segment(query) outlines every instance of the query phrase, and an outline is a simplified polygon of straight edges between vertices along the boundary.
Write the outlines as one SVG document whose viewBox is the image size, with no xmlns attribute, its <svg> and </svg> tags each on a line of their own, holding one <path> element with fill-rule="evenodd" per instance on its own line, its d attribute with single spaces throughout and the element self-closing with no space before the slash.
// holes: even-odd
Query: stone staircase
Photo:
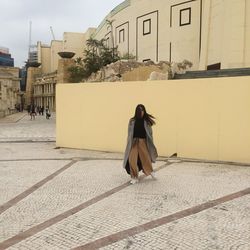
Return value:
<svg viewBox="0 0 250 250">
<path fill-rule="evenodd" d="M 208 78 L 227 77 L 246 76 L 250 76 L 250 68 L 233 68 L 235 69 L 230 69 L 212 70 L 208 70 L 192 71 L 188 71 L 184 74 L 175 74 L 175 75 L 173 80 L 182 79 L 189 79 L 204 78 Z"/>
</svg>

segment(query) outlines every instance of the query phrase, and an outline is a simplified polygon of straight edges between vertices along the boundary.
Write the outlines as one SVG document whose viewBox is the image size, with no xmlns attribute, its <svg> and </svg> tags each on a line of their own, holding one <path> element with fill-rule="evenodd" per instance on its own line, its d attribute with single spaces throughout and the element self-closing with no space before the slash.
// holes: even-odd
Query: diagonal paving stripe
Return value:
<svg viewBox="0 0 250 250">
<path fill-rule="evenodd" d="M 0 250 L 2 250 L 7 248 L 18 243 L 23 240 L 34 235 L 35 234 L 53 225 L 86 208 L 110 196 L 118 192 L 131 185 L 130 182 L 127 182 L 106 192 L 87 201 L 83 203 L 52 218 L 29 229 L 0 243 Z M 158 171 L 163 168 L 172 164 L 173 163 L 166 163 L 156 168 L 155 171 Z M 147 176 L 143 175 L 141 179 L 143 179 Z M 76 163 L 72 161 L 73 162 L 72 164 Z"/>
<path fill-rule="evenodd" d="M 246 195 L 250 195 L 250 188 L 248 188 L 214 200 L 212 200 L 204 203 L 184 210 L 178 212 L 152 221 L 141 225 L 137 226 L 131 228 L 99 239 L 81 246 L 72 249 L 74 250 L 89 250 L 98 249 L 107 246 L 131 236 L 144 232 L 177 220 L 181 219 L 208 209 L 229 201 L 239 198 Z"/>
<path fill-rule="evenodd" d="M 61 221 L 66 218 L 100 201 L 105 198 L 106 198 L 115 193 L 118 192 L 123 189 L 130 185 L 130 183 L 128 182 L 111 190 L 92 199 L 79 205 L 79 206 L 73 208 L 63 213 L 44 222 L 25 231 L 24 232 L 17 235 L 0 243 L 0 250 L 5 249 L 37 233 L 51 226 L 56 223 Z"/>
<path fill-rule="evenodd" d="M 78 161 L 72 160 L 72 161 L 63 167 L 52 174 L 48 176 L 25 191 L 15 197 L 4 204 L 0 206 L 0 215 L 8 209 L 16 204 L 20 201 L 25 198 L 32 193 L 48 182 L 61 173 L 66 170 Z"/>
</svg>

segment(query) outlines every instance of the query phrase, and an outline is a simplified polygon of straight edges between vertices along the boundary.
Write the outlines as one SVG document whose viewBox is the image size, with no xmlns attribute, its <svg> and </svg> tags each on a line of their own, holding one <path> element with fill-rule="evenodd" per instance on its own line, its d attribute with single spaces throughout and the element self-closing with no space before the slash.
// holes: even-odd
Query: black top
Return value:
<svg viewBox="0 0 250 250">
<path fill-rule="evenodd" d="M 146 138 L 146 133 L 144 125 L 144 119 L 136 119 L 135 122 L 134 129 L 133 138 Z"/>
</svg>

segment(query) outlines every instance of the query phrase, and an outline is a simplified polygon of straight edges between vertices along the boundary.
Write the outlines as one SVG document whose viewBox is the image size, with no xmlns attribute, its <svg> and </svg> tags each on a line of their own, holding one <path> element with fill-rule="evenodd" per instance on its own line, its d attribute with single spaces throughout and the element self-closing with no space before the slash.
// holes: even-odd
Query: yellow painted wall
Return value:
<svg viewBox="0 0 250 250">
<path fill-rule="evenodd" d="M 157 125 L 153 127 L 155 143 L 161 156 L 169 156 L 177 151 L 179 157 L 197 158 L 202 159 L 244 162 L 250 163 L 250 77 L 236 77 L 232 78 L 204 79 L 143 82 L 64 84 L 57 84 L 57 117 L 56 142 L 57 146 L 64 147 L 123 152 L 125 147 L 127 134 L 127 124 L 129 119 L 134 113 L 135 106 L 140 103 L 145 104 L 147 110 L 157 118 Z"/>
</svg>

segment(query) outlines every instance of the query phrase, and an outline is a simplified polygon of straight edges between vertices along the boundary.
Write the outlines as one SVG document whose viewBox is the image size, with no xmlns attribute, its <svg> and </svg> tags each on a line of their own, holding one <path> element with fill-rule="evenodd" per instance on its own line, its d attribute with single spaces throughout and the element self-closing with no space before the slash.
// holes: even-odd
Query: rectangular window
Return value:
<svg viewBox="0 0 250 250">
<path fill-rule="evenodd" d="M 191 7 L 189 8 L 181 9 L 180 12 L 180 26 L 189 25 L 191 24 Z"/>
<path fill-rule="evenodd" d="M 148 20 L 144 20 L 143 23 L 143 35 L 146 35 L 151 34 L 151 19 L 146 19 Z"/>
<path fill-rule="evenodd" d="M 125 34 L 124 29 L 121 29 L 119 32 L 119 43 L 123 43 L 125 41 L 125 37 L 124 34 L 124 32 Z"/>
</svg>

